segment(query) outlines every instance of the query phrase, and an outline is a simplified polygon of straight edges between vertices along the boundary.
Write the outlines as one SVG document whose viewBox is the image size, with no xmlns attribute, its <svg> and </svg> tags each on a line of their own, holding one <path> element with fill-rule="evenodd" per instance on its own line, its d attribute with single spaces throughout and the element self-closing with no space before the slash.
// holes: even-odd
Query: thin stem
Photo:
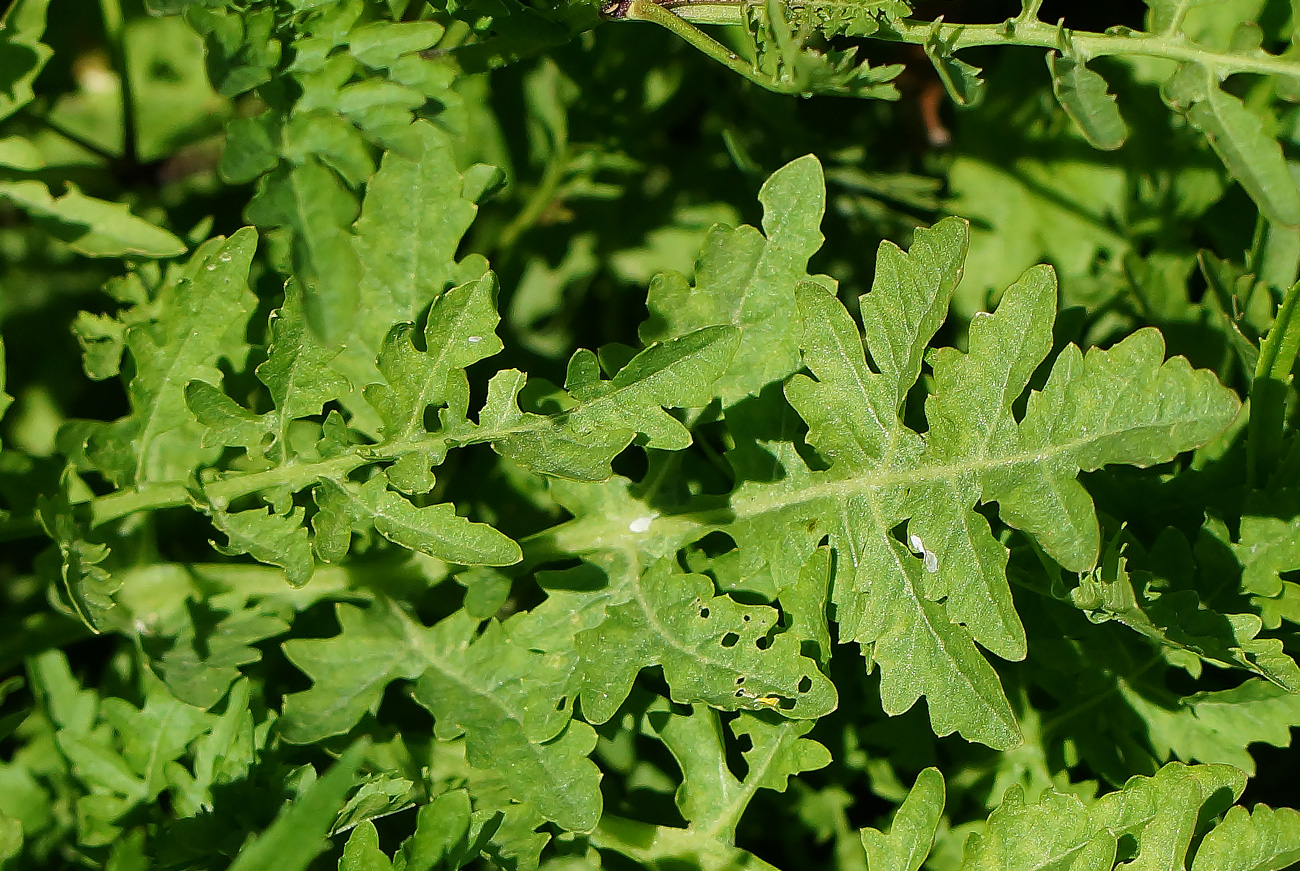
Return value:
<svg viewBox="0 0 1300 871">
<path fill-rule="evenodd" d="M 779 92 L 794 93 L 788 87 L 764 75 L 733 51 L 706 34 L 681 15 L 665 8 L 652 0 L 632 0 L 624 16 L 629 20 L 641 20 L 655 23 L 671 31 L 703 53 L 747 79 L 765 88 Z M 733 9 L 736 16 L 744 16 L 744 6 L 737 4 L 709 2 L 700 6 L 707 6 L 711 12 L 717 12 L 721 17 L 706 17 L 695 19 L 702 23 L 733 23 L 729 20 Z M 689 8 L 690 4 L 685 4 L 677 8 L 684 9 Z M 744 18 L 737 18 L 736 23 L 741 23 Z"/>
<path fill-rule="evenodd" d="M 32 110 L 30 104 L 19 111 L 21 116 L 93 154 L 101 160 L 107 163 L 117 160 L 120 156 L 109 151 L 102 146 L 86 138 L 56 121 Z"/>
<path fill-rule="evenodd" d="M 158 510 L 190 504 L 191 498 L 185 485 L 177 483 L 143 485 L 135 488 L 120 490 L 94 499 L 90 504 L 90 524 L 91 528 L 143 511 Z"/>
<path fill-rule="evenodd" d="M 1130 685 L 1129 682 L 1139 677 L 1164 660 L 1162 652 L 1158 652 L 1135 670 L 1124 676 L 1115 676 L 1115 680 L 1105 691 L 1092 693 L 1088 697 L 1076 704 L 1059 712 L 1042 722 L 1039 728 L 1040 735 L 1045 739 L 1056 729 L 1069 720 L 1097 706 L 1119 694 L 1121 690 L 1121 684 Z"/>
<path fill-rule="evenodd" d="M 123 156 L 128 163 L 134 164 L 137 158 L 136 147 L 136 132 L 133 87 L 127 64 L 124 23 L 119 0 L 99 0 L 100 10 L 109 50 L 113 65 L 118 72 L 122 105 L 123 133 Z"/>
<path fill-rule="evenodd" d="M 1285 426 L 1286 398 L 1293 368 L 1300 350 L 1300 282 L 1290 288 L 1279 307 L 1272 327 L 1262 342 L 1252 385 L 1247 444 L 1247 465 L 1248 485 L 1258 487 L 1263 476 L 1277 464 L 1281 453 Z"/>
<path fill-rule="evenodd" d="M 1176 31 L 1157 34 L 1123 30 L 1112 33 L 1068 31 L 1025 14 L 1036 9 L 1037 4 L 1030 2 L 1020 16 L 995 24 L 965 24 L 907 19 L 883 20 L 872 38 L 923 46 L 935 40 L 954 52 L 967 48 L 998 45 L 1059 49 L 1066 38 L 1085 59 L 1102 56 L 1138 55 L 1200 64 L 1222 78 L 1235 73 L 1287 76 L 1300 79 L 1300 62 L 1274 57 L 1213 50 L 1184 40 Z M 654 21 L 670 29 L 707 54 L 725 63 L 726 49 L 685 22 L 743 25 L 750 3 L 739 0 L 670 0 L 662 7 L 648 0 L 636 0 L 632 6 L 638 11 L 625 17 Z M 811 0 L 786 3 L 787 8 L 840 11 L 861 6 L 840 0 Z M 770 89 L 773 83 L 756 76 L 751 67 L 726 64 L 738 72 Z"/>
<path fill-rule="evenodd" d="M 570 160 L 569 147 L 562 144 L 557 153 L 550 160 L 539 183 L 530 195 L 523 208 L 503 229 L 496 240 L 495 248 L 500 252 L 509 252 L 514 250 L 515 243 L 520 236 L 534 225 L 550 203 L 554 200 Z"/>
<path fill-rule="evenodd" d="M 1022 0 L 1022 11 L 1016 20 L 1025 22 L 1038 20 L 1043 0 Z"/>
<path fill-rule="evenodd" d="M 409 453 L 433 448 L 448 449 L 495 442 L 510 436 L 550 428 L 565 412 L 554 415 L 538 416 L 536 420 L 493 428 L 475 426 L 429 434 L 380 445 L 363 445 L 340 456 L 314 461 L 298 461 L 261 470 L 232 472 L 204 482 L 198 489 L 182 482 L 162 482 L 126 488 L 91 500 L 86 508 L 91 528 L 140 512 L 195 505 L 201 500 L 222 509 L 239 498 L 277 487 L 287 487 L 296 492 L 322 479 L 340 480 L 356 468 L 367 464 L 391 462 Z M 3 529 L 40 531 L 40 527 L 23 519 L 12 519 Z"/>
<path fill-rule="evenodd" d="M 941 23 L 937 29 L 940 40 L 954 51 L 977 46 L 1010 45 L 1058 49 L 1063 31 L 1075 47 L 1086 58 L 1105 56 L 1138 55 L 1199 64 L 1212 69 L 1221 76 L 1238 73 L 1300 77 L 1300 63 L 1273 57 L 1262 57 L 1211 50 L 1170 36 L 1133 32 L 1106 34 L 1060 30 L 1057 26 L 1038 21 L 1013 20 L 998 24 L 965 25 Z M 924 45 L 936 28 L 933 22 L 902 19 L 886 24 L 875 36 L 882 39 Z"/>
<path fill-rule="evenodd" d="M 1193 4 L 1192 0 L 1179 0 L 1172 13 L 1163 34 L 1165 36 L 1174 36 L 1181 28 L 1186 15 L 1189 9 Z"/>
</svg>

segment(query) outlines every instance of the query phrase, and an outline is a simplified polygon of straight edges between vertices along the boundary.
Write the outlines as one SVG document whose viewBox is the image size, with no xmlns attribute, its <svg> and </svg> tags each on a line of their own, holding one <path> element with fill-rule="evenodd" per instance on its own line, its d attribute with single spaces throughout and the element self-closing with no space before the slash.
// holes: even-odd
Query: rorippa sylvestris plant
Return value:
<svg viewBox="0 0 1300 871">
<path fill-rule="evenodd" d="M 1101 869 L 1261 871 L 1300 862 L 1290 729 L 1300 723 L 1300 440 L 1295 435 L 1300 249 L 1300 11 L 1279 0 L 1114 4 L 827 2 L 400 0 L 17 0 L 0 28 L 0 322 L 4 339 L 0 385 L 0 657 L 0 864 L 12 869 L 699 869 Z"/>
</svg>

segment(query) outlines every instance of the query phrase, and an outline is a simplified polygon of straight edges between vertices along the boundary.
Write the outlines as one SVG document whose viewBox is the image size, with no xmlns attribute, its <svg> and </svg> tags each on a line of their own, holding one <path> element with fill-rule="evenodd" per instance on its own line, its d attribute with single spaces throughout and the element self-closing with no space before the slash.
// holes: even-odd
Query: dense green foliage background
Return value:
<svg viewBox="0 0 1300 871">
<path fill-rule="evenodd" d="M 1300 342 L 1300 6 L 1284 0 L 739 4 L 739 26 L 711 28 L 738 74 L 634 3 L 626 21 L 602 21 L 594 4 L 547 0 L 17 0 L 0 31 L 0 863 L 12 868 L 683 869 L 1284 869 L 1300 859 L 1291 729 L 1300 723 L 1300 451 L 1293 372 Z"/>
</svg>

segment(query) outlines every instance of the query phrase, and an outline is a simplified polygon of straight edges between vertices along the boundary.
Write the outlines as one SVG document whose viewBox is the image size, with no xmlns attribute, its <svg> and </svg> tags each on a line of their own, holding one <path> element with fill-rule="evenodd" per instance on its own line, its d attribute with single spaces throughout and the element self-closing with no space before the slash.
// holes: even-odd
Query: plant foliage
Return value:
<svg viewBox="0 0 1300 871">
<path fill-rule="evenodd" d="M 16 0 L 0 25 L 0 329 L 0 627 L 0 867 L 142 869 L 771 869 L 1278 869 L 1300 862 L 1290 729 L 1300 725 L 1300 444 L 1293 377 L 1300 348 L 1300 191 L 1297 172 L 1300 12 L 1274 0 L 1093 5 L 1053 24 L 1043 3 L 956 2 L 942 13 L 912 2 L 376 0 Z"/>
</svg>

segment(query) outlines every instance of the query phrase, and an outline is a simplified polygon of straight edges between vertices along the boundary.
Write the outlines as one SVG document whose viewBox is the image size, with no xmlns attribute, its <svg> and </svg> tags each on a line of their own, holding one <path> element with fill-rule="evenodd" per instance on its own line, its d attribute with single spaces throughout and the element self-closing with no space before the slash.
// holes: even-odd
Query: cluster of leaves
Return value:
<svg viewBox="0 0 1300 871">
<path fill-rule="evenodd" d="M 1032 2 L 1006 23 L 957 27 L 899 2 L 627 5 L 625 17 L 668 24 L 599 27 L 595 4 L 504 0 L 100 0 L 98 22 L 72 13 L 74 0 L 18 0 L 0 28 L 1 197 L 0 532 L 4 604 L 0 688 L 0 863 L 7 867 L 456 869 L 721 868 L 1018 868 L 1283 869 L 1300 860 L 1300 814 L 1289 808 L 1290 728 L 1300 724 L 1300 452 L 1293 371 L 1300 348 L 1300 206 L 1289 151 L 1298 110 L 1285 102 L 1300 18 L 1284 2 L 1152 3 L 1145 21 L 1048 27 Z M 797 100 L 753 87 L 753 79 L 782 91 L 900 96 L 899 103 Z M 844 38 L 921 44 L 861 62 Z M 1003 47 L 1049 48 L 1047 72 Z M 724 47 L 688 24 L 732 22 Z M 965 110 L 936 115 L 945 88 Z"/>
<path fill-rule="evenodd" d="M 974 107 L 983 101 L 987 87 L 980 68 L 957 57 L 957 51 L 979 45 L 1046 47 L 1052 94 L 1086 140 L 1096 148 L 1116 151 L 1128 138 L 1128 128 L 1104 77 L 1086 65 L 1096 57 L 1142 59 L 1141 77 L 1159 83 L 1163 102 L 1201 132 L 1222 161 L 1271 222 L 1288 226 L 1300 225 L 1300 192 L 1290 175 L 1275 130 L 1279 120 L 1270 103 L 1300 100 L 1300 37 L 1293 27 L 1264 27 L 1285 13 L 1279 4 L 1233 2 L 1212 4 L 1190 0 L 1150 0 L 1142 29 L 1120 27 L 1096 34 L 1040 20 L 1043 0 L 1022 0 L 1019 14 L 994 25 L 912 20 L 913 5 L 903 0 L 865 0 L 859 3 L 813 2 L 786 5 L 776 1 L 719 4 L 713 0 L 678 0 L 668 5 L 676 14 L 634 5 L 629 16 L 656 21 L 685 36 L 709 53 L 766 87 L 788 93 L 822 93 L 893 99 L 899 95 L 893 84 L 904 68 L 900 64 L 876 67 L 855 60 L 855 50 L 833 49 L 827 42 L 838 37 L 876 38 L 921 46 L 949 96 L 961 107 Z M 746 61 L 737 60 L 732 50 L 689 28 L 689 20 L 738 25 Z M 1263 79 L 1244 99 L 1225 87 L 1229 79 L 1242 73 Z"/>
</svg>

